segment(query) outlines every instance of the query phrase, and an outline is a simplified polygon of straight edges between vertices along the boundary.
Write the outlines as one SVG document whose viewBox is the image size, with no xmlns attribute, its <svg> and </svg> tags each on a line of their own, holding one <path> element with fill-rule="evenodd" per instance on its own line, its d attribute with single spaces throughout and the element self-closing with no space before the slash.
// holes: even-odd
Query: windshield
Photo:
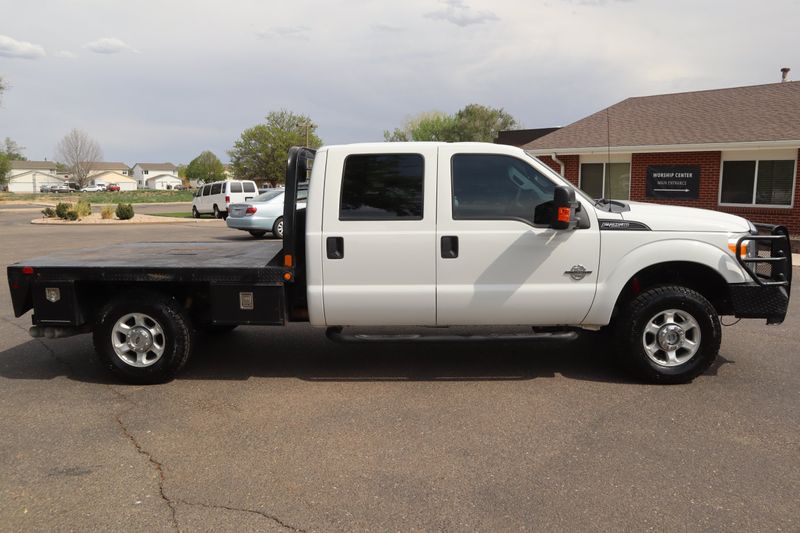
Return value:
<svg viewBox="0 0 800 533">
<path fill-rule="evenodd" d="M 275 190 L 273 191 L 268 191 L 259 195 L 252 200 L 255 202 L 266 202 L 271 200 L 279 196 L 282 196 L 284 192 L 283 190 Z"/>
</svg>

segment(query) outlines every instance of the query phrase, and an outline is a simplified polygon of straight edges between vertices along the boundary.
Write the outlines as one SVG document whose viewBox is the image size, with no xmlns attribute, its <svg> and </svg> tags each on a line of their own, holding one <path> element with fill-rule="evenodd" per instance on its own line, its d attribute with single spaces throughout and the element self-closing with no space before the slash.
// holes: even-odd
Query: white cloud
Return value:
<svg viewBox="0 0 800 533">
<path fill-rule="evenodd" d="M 472 9 L 462 0 L 441 0 L 447 6 L 443 9 L 425 14 L 427 18 L 446 21 L 461 27 L 463 27 L 474 24 L 482 24 L 488 22 L 498 21 L 499 17 L 494 13 L 490 11 L 476 11 Z"/>
<path fill-rule="evenodd" d="M 78 57 L 77 54 L 67 50 L 60 50 L 53 54 L 57 57 L 67 59 L 74 59 Z"/>
<path fill-rule="evenodd" d="M 13 38 L 4 35 L 0 35 L 0 56 L 12 58 L 31 59 L 37 59 L 46 55 L 45 51 L 43 47 L 26 41 L 19 41 Z"/>
<path fill-rule="evenodd" d="M 105 38 L 100 38 L 85 44 L 82 46 L 92 52 L 100 54 L 115 54 L 128 51 L 134 53 L 138 53 L 140 52 L 120 39 L 112 37 L 107 37 Z"/>
</svg>

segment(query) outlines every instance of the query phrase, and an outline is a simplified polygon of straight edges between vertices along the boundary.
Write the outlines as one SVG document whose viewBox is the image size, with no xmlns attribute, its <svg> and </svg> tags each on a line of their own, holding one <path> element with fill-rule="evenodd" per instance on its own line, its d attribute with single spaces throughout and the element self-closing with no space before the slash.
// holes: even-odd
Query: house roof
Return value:
<svg viewBox="0 0 800 533">
<path fill-rule="evenodd" d="M 11 169 L 38 170 L 50 170 L 55 169 L 57 165 L 55 161 L 29 161 L 11 160 Z"/>
<path fill-rule="evenodd" d="M 95 180 L 100 179 L 112 179 L 113 177 L 114 182 L 118 182 L 122 181 L 129 182 L 135 182 L 136 180 L 129 176 L 124 175 L 117 171 L 113 170 L 108 170 L 97 173 L 90 177 Z"/>
<path fill-rule="evenodd" d="M 103 171 L 124 170 L 128 170 L 129 168 L 125 163 L 119 162 L 95 162 L 91 164 L 91 168 L 93 171 L 98 170 Z"/>
<path fill-rule="evenodd" d="M 18 178 L 24 177 L 33 174 L 39 174 L 58 179 L 64 181 L 66 178 L 57 175 L 49 172 L 45 172 L 38 169 L 30 170 L 9 177 L 10 180 L 18 180 Z"/>
<path fill-rule="evenodd" d="M 137 163 L 133 166 L 139 166 L 141 169 L 150 171 L 165 170 L 172 171 L 176 171 L 177 167 L 171 163 Z"/>
<path fill-rule="evenodd" d="M 522 147 L 527 150 L 563 150 L 571 148 L 676 145 L 800 140 L 800 81 L 629 98 L 533 141 Z"/>
<path fill-rule="evenodd" d="M 150 176 L 145 179 L 145 181 L 149 181 L 161 179 L 168 179 L 182 181 L 181 178 L 171 174 L 157 174 L 159 175 Z"/>
<path fill-rule="evenodd" d="M 498 137 L 493 141 L 497 144 L 505 144 L 520 147 L 533 141 L 539 138 L 549 134 L 559 129 L 560 128 L 555 127 L 549 128 L 526 129 L 514 130 L 507 130 L 498 132 Z"/>
</svg>

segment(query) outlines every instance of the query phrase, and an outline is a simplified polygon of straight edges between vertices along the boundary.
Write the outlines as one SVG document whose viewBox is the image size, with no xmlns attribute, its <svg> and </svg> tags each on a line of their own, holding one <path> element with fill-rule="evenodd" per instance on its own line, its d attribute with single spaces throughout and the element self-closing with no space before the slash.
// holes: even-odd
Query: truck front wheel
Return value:
<svg viewBox="0 0 800 533">
<path fill-rule="evenodd" d="M 162 383 L 172 380 L 186 363 L 189 357 L 191 344 L 191 329 L 189 320 L 174 298 L 152 293 L 123 294 L 104 307 L 99 316 L 93 334 L 94 347 L 101 364 L 123 380 L 131 383 L 142 384 Z"/>
<path fill-rule="evenodd" d="M 617 352 L 622 358 L 628 368 L 641 378 L 649 382 L 671 384 L 688 382 L 705 371 L 714 361 L 718 353 L 721 341 L 721 329 L 718 316 L 713 306 L 699 292 L 680 286 L 661 286 L 644 291 L 635 298 L 621 316 L 617 325 Z"/>
</svg>

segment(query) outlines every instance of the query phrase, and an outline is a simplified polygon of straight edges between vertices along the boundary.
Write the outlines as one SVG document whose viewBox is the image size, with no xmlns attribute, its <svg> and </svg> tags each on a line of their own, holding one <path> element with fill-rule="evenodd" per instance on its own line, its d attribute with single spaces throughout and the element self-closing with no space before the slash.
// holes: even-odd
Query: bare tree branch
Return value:
<svg viewBox="0 0 800 533">
<path fill-rule="evenodd" d="M 102 152 L 98 143 L 89 137 L 87 133 L 81 130 L 73 129 L 60 141 L 57 147 L 57 156 L 60 162 L 66 165 L 74 175 L 74 180 L 81 188 L 90 184 L 89 172 L 93 169 L 96 162 L 102 161 Z"/>
</svg>

